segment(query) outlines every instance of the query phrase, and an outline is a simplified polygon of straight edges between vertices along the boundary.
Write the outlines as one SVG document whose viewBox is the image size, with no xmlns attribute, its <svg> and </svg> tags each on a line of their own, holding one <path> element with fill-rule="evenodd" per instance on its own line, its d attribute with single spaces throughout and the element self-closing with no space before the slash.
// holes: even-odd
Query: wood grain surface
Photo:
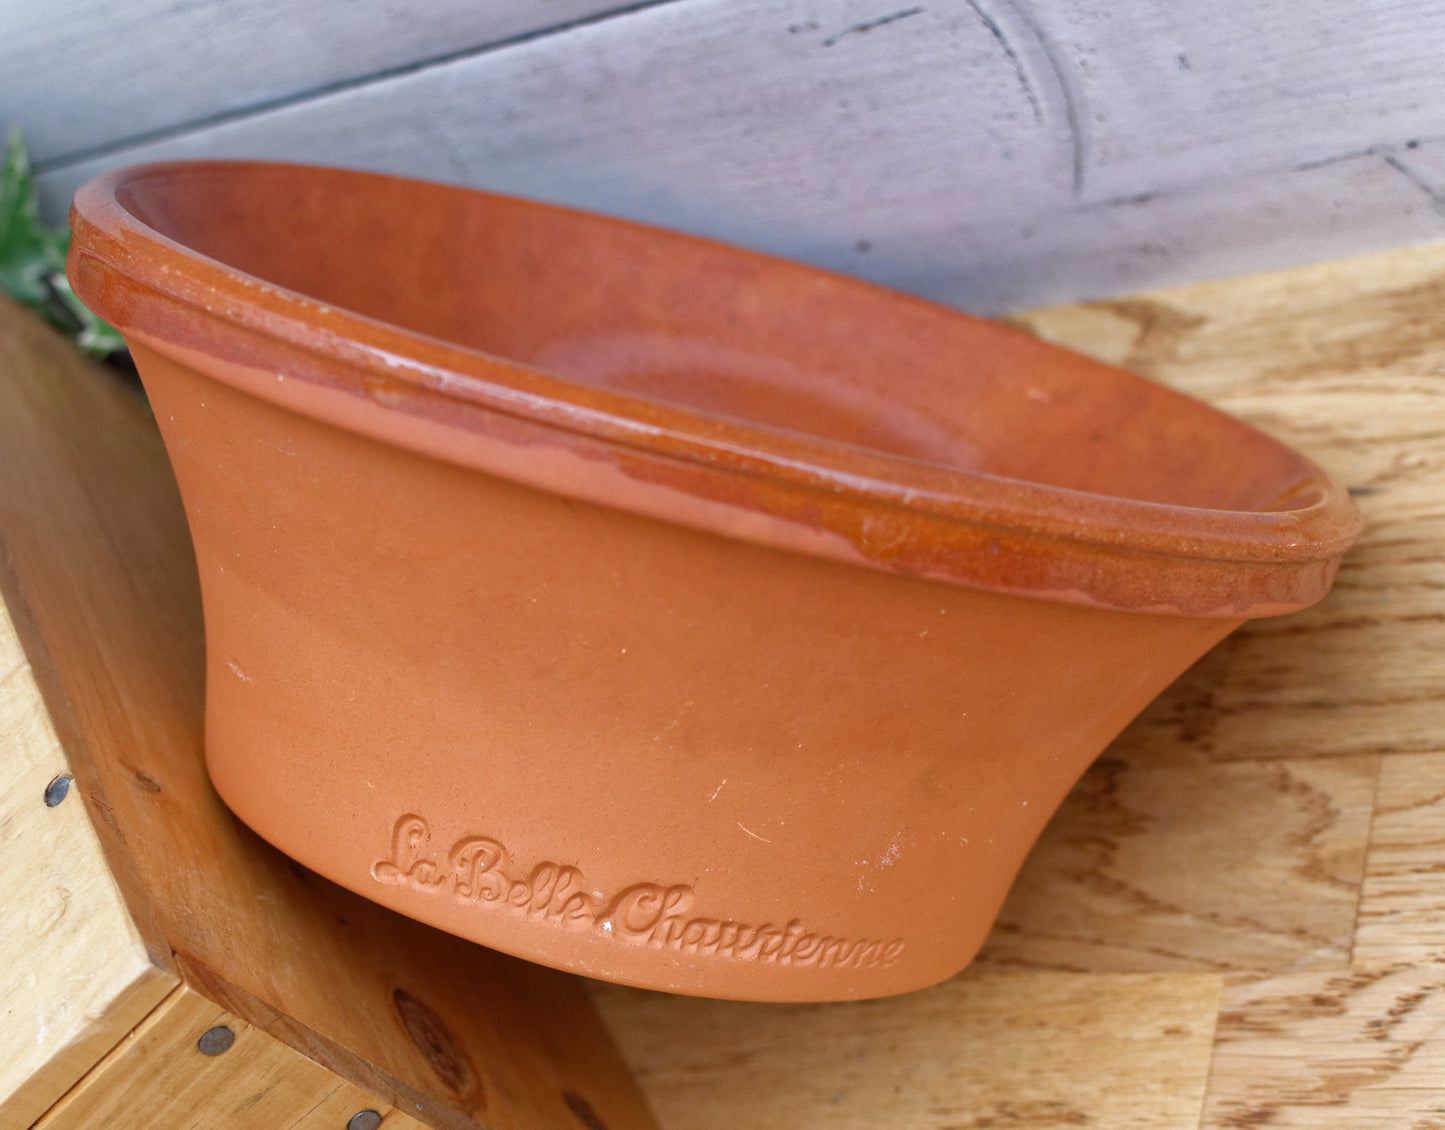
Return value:
<svg viewBox="0 0 1445 1130">
<path fill-rule="evenodd" d="M 995 965 L 1097 970 L 1340 969 L 1349 961 L 1371 817 L 1377 763 L 1368 755 L 1304 762 L 1256 761 L 1188 766 L 1130 763 L 1106 755 L 1081 781 L 1043 835 L 1012 891 L 980 960 Z"/>
<path fill-rule="evenodd" d="M 1320 260 L 1445 237 L 1445 70 L 1439 66 L 1445 9 L 1419 0 L 1365 6 L 1353 0 L 1300 3 L 1041 0 L 684 0 L 621 5 L 610 17 L 568 24 L 577 10 L 602 11 L 604 3 L 405 4 L 319 0 L 301 7 L 272 0 L 48 4 L 43 0 L 10 0 L 0 14 L 0 105 L 40 141 L 46 207 L 58 220 L 77 185 L 108 166 L 171 157 L 260 157 L 365 167 L 537 197 L 727 239 L 987 313 Z M 492 39 L 506 26 L 538 29 L 502 46 Z M 85 68 L 88 82 L 74 83 L 68 58 Z"/>
<path fill-rule="evenodd" d="M 1427 963 L 1445 957 L 1445 835 L 1445 752 L 1384 756 L 1381 761 L 1352 955 L 1355 967 L 1380 968 L 1412 963 Z"/>
<path fill-rule="evenodd" d="M 964 1128 L 1062 1128 L 1442 1130 L 1445 1120 L 1445 614 L 1445 248 L 1437 246 L 1019 316 L 1021 327 L 1200 395 L 1298 445 L 1352 487 L 1367 524 L 1330 597 L 1312 611 L 1246 625 L 1165 692 L 1082 779 L 1031 854 L 977 965 L 955 980 L 911 996 L 861 1005 L 791 1009 L 669 999 L 608 986 L 593 993 L 665 1126 L 698 1130 L 738 1126 Z"/>
<path fill-rule="evenodd" d="M 758 1005 L 679 998 L 598 985 L 593 996 L 607 1016 L 666 1130 L 710 1130 L 717 1127 L 943 1128 L 1108 1126 L 1122 1130 L 1195 1125 L 1199 1118 L 1220 991 L 1220 977 L 1206 974 L 1163 975 L 1024 973 L 1006 975 L 976 969 L 931 990 L 887 1000 L 836 1005 Z"/>
<path fill-rule="evenodd" d="M 32 156 L 41 163 L 71 159 L 81 153 L 261 111 L 271 105 L 320 96 L 400 70 L 438 65 L 443 60 L 484 53 L 507 43 L 633 5 L 624 0 L 489 0 L 484 4 L 438 0 L 421 7 L 378 0 L 316 0 L 302 8 L 282 0 L 135 0 L 121 5 L 102 0 L 74 0 L 58 6 L 42 0 L 9 0 L 0 7 L 0 115 L 0 125 L 23 129 Z M 88 76 L 83 84 L 72 80 L 80 70 Z"/>
<path fill-rule="evenodd" d="M 384 910 L 287 861 L 230 815 L 210 786 L 202 758 L 204 641 L 197 581 L 184 516 L 154 421 L 138 391 L 85 360 L 29 314 L 0 301 L 0 589 L 75 775 L 74 807 L 88 806 L 109 864 L 151 957 L 205 997 L 334 1073 L 439 1128 L 530 1128 L 572 1124 L 584 1108 L 616 1130 L 653 1123 L 576 979 L 475 946 Z M 42 955 L 35 952 L 7 969 L 38 971 Z"/>
<path fill-rule="evenodd" d="M 25 1130 L 170 991 L 178 979 L 153 963 L 129 915 L 76 789 L 51 807 L 45 801 L 52 782 L 69 776 L 69 767 L 12 624 L 0 606 L 0 862 L 0 1114 L 0 1130 Z"/>
<path fill-rule="evenodd" d="M 373 1110 L 386 1130 L 423 1130 L 423 1124 L 358 1087 L 345 1082 L 315 1062 L 185 986 L 176 989 L 132 1031 L 36 1124 L 35 1130 L 92 1130 L 104 1126 L 225 1127 L 229 1130 L 342 1130 L 356 1113 Z M 229 1040 L 222 1051 L 203 1052 L 203 1037 L 220 1028 Z"/>
<path fill-rule="evenodd" d="M 1439 1130 L 1445 1120 L 1445 968 L 1436 960 L 1377 969 L 1354 969 L 1332 974 L 1292 974 L 1260 979 L 1232 979 L 1223 993 L 1203 1126 L 1213 1130 L 1253 1130 L 1257 1127 L 1368 1130 Z"/>
</svg>

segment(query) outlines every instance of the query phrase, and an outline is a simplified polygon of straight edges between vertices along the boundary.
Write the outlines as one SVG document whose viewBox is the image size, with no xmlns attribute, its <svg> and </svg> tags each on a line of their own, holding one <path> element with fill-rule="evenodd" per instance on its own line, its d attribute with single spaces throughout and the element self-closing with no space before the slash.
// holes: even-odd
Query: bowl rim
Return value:
<svg viewBox="0 0 1445 1130">
<path fill-rule="evenodd" d="M 180 160 L 121 167 L 102 174 L 77 190 L 71 209 L 70 276 L 78 295 L 100 314 L 165 353 L 176 317 L 208 316 L 207 344 L 277 349 L 321 362 L 308 379 L 383 401 L 388 409 L 440 416 L 440 401 L 461 413 L 496 413 L 556 433 L 716 476 L 743 477 L 770 489 L 828 494 L 865 511 L 911 516 L 929 527 L 962 523 L 991 536 L 969 538 L 963 557 L 1000 553 L 1000 534 L 1052 545 L 1055 555 L 1092 557 L 1091 566 L 1066 577 L 1029 576 L 1018 584 L 960 566 L 955 553 L 937 568 L 921 567 L 917 556 L 863 552 L 861 564 L 1000 591 L 1131 610 L 1236 617 L 1276 614 L 1313 604 L 1327 591 L 1340 557 L 1360 531 L 1360 517 L 1346 489 L 1309 459 L 1250 424 L 1237 421 L 1298 458 L 1307 475 L 1283 494 L 1290 508 L 1261 510 L 1211 509 L 1125 498 L 947 466 L 582 384 L 515 361 L 322 302 L 206 256 L 143 222 L 120 198 L 127 187 L 155 177 L 253 175 L 270 171 L 419 185 L 510 202 L 599 224 L 625 226 L 653 238 L 704 246 L 918 305 L 940 318 L 972 316 L 866 282 L 720 242 L 561 206 L 391 175 L 296 163 L 240 160 Z M 1193 598 L 1109 583 L 1098 570 L 1139 568 L 1142 559 L 1173 562 L 1184 587 L 1219 574 Z M 746 502 L 795 523 L 754 491 Z M 1010 336 L 1021 331 L 984 321 L 989 331 Z M 1210 405 L 1175 392 L 1203 412 L 1217 412 Z M 271 390 L 255 384 L 248 391 L 272 399 Z"/>
</svg>

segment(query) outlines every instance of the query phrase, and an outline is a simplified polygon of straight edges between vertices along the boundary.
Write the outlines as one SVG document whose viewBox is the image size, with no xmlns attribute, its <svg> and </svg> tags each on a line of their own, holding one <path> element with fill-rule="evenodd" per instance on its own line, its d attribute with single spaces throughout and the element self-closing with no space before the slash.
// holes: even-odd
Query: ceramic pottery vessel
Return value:
<svg viewBox="0 0 1445 1130">
<path fill-rule="evenodd" d="M 1324 595 L 1359 521 L 1344 491 L 1309 461 L 1258 431 L 1173 391 L 980 320 L 813 269 L 642 226 L 455 188 L 320 168 L 203 161 L 120 170 L 87 185 L 75 198 L 70 272 L 76 292 L 129 340 L 180 482 L 200 567 L 208 643 L 207 760 L 217 790 L 242 820 L 305 866 L 395 910 L 502 951 L 596 977 L 682 993 L 767 1000 L 852 999 L 917 989 L 957 972 L 978 949 L 1030 844 L 1086 765 L 1163 686 L 1244 619 L 1301 609 Z"/>
</svg>

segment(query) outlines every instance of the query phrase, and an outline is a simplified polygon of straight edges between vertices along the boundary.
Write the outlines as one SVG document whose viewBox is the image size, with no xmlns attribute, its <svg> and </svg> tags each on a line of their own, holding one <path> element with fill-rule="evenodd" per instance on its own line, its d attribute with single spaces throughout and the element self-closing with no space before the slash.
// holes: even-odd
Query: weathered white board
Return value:
<svg viewBox="0 0 1445 1130">
<path fill-rule="evenodd" d="M 1445 212 L 1445 143 L 1409 145 L 1403 152 L 1393 152 L 1387 159 L 1394 168 L 1413 181 L 1432 201 L 1437 211 Z"/>
<path fill-rule="evenodd" d="M 510 40 L 628 6 L 627 0 L 427 0 L 423 3 L 384 0 L 152 0 L 3 0 L 0 4 L 0 127 L 22 128 L 33 156 L 40 161 L 62 160 L 77 153 L 208 121 L 402 69 L 483 51 Z"/>
<path fill-rule="evenodd" d="M 1038 28 L 1057 63 L 1056 72 L 1073 106 L 1084 173 L 1080 196 L 1090 201 L 1183 188 L 1209 179 L 1266 169 L 1288 169 L 1367 150 L 1445 137 L 1445 69 L 1439 65 L 1445 45 L 1445 6 L 1420 0 L 1319 0 L 1274 4 L 1248 0 L 1184 3 L 1175 0 L 1127 0 L 1117 3 L 981 0 L 980 7 L 994 7 Z"/>
<path fill-rule="evenodd" d="M 624 12 L 263 109 L 44 167 L 43 192 L 53 215 L 82 180 L 113 164 L 175 156 L 250 156 L 344 164 L 487 187 L 627 216 L 780 253 L 985 313 L 1445 239 L 1440 172 L 1445 159 L 1445 6 L 1415 2 L 1369 5 L 1337 0 L 1271 7 L 1246 0 L 1192 6 L 1163 0 L 917 0 L 676 0 Z M 338 16 L 333 3 L 311 7 L 294 22 L 319 25 Z M 215 16 L 219 37 L 232 23 Z"/>
</svg>

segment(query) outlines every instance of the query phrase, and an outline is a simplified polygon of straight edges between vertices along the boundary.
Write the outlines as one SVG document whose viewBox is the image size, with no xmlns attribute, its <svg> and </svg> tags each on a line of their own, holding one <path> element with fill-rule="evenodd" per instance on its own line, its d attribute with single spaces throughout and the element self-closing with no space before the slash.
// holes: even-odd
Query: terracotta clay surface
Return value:
<svg viewBox="0 0 1445 1130">
<path fill-rule="evenodd" d="M 384 904 L 487 945 L 578 972 L 672 991 L 761 999 L 857 998 L 918 988 L 954 973 L 975 953 L 1033 839 L 1087 763 L 1165 684 L 1244 618 L 1298 609 L 1322 597 L 1359 521 L 1343 491 L 1303 457 L 1245 425 L 1164 388 L 979 320 L 798 266 L 647 228 L 469 191 L 336 170 L 196 162 L 124 170 L 76 195 L 71 273 L 77 291 L 131 342 L 182 487 L 201 572 L 208 641 L 207 758 L 217 789 L 248 825 L 311 868 Z"/>
</svg>

